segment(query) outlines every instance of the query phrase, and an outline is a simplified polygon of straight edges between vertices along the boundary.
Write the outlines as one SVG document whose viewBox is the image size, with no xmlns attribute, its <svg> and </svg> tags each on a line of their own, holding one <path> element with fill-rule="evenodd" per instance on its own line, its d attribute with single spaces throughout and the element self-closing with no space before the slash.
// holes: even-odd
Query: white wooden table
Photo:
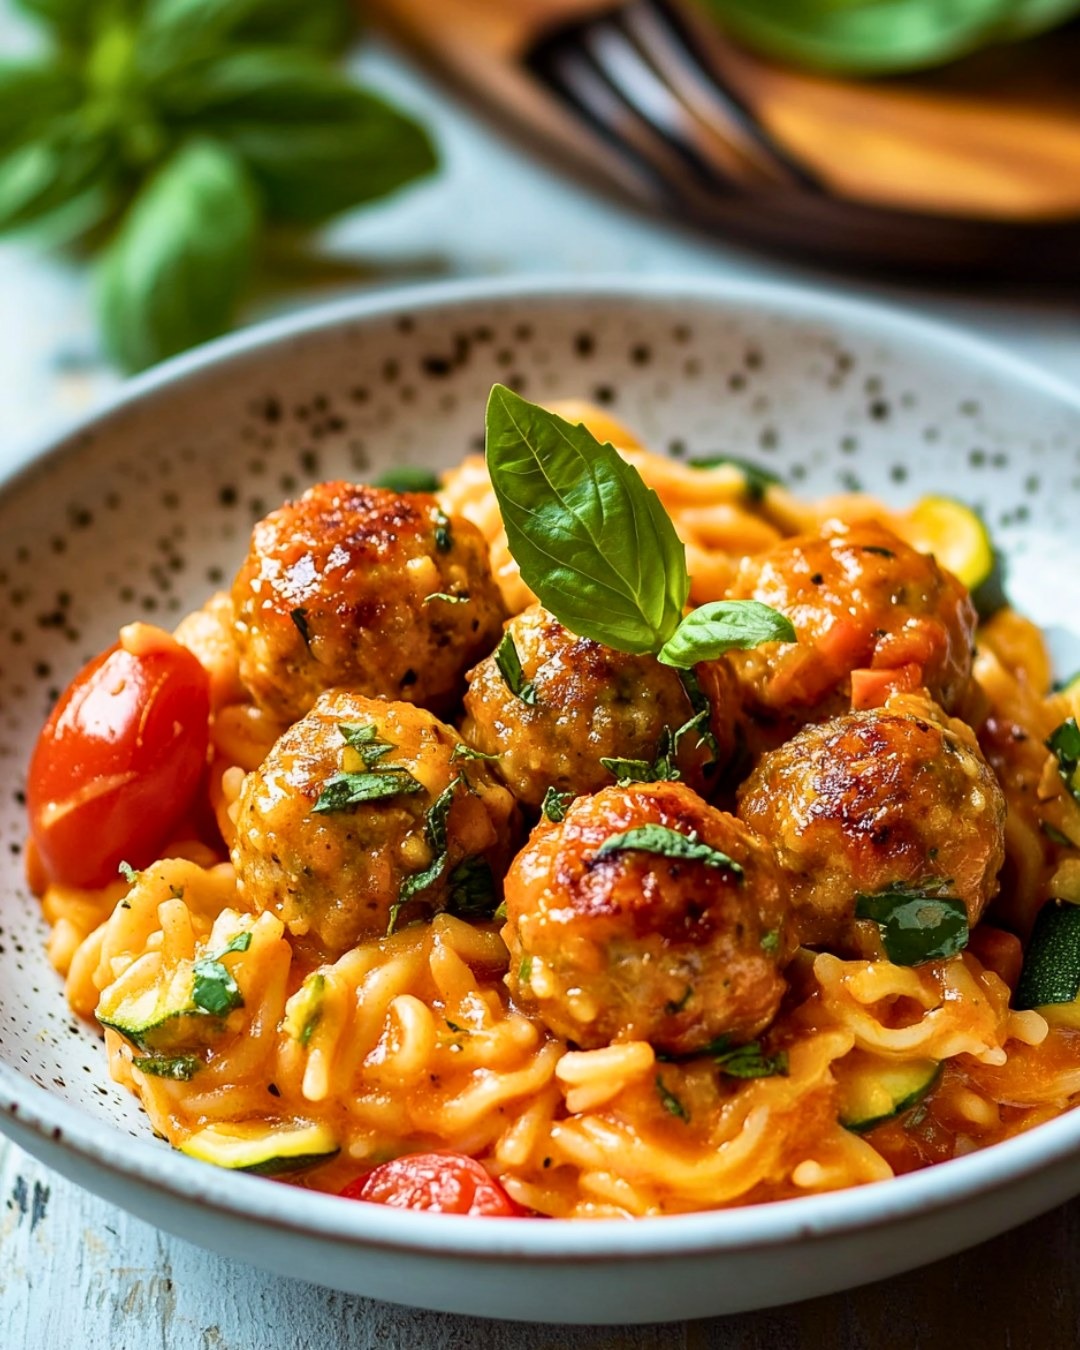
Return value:
<svg viewBox="0 0 1080 1350">
<path fill-rule="evenodd" d="M 602 1347 L 621 1350 L 720 1347 L 898 1347 L 1035 1346 L 1048 1350 L 1080 1344 L 1080 1202 L 964 1256 L 865 1290 L 770 1313 L 662 1328 L 534 1328 L 408 1311 L 273 1277 L 174 1240 L 77 1189 L 0 1139 L 0 1350 L 299 1350 L 347 1347 Z M 466 112 L 394 53 L 376 44 L 358 64 L 367 76 L 426 116 L 441 141 L 445 168 L 434 182 L 338 227 L 328 236 L 327 249 L 363 269 L 370 286 L 471 275 L 558 272 L 701 273 L 795 281 L 889 299 L 967 326 L 1080 383 L 1080 331 L 1076 301 L 1046 293 L 907 290 L 860 283 L 709 242 L 620 209 L 534 163 Z M 0 246 L 0 467 L 15 445 L 94 403 L 116 379 L 100 362 L 89 310 L 87 280 L 80 272 L 11 244 Z M 7 34 L 0 16 L 0 50 Z"/>
</svg>

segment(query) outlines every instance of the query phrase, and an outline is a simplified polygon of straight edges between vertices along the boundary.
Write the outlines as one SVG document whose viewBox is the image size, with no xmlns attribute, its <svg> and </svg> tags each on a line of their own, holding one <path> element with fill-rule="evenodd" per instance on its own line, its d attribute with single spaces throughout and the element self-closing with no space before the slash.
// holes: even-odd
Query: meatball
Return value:
<svg viewBox="0 0 1080 1350">
<path fill-rule="evenodd" d="M 879 523 L 868 521 L 846 527 L 833 522 L 821 535 L 790 538 L 764 554 L 745 559 L 729 594 L 732 599 L 755 599 L 778 609 L 792 621 L 798 636 L 798 644 L 770 644 L 728 656 L 750 710 L 762 721 L 776 721 L 792 729 L 851 709 L 879 706 L 891 692 L 925 689 L 948 710 L 954 709 L 970 678 L 976 614 L 969 595 L 960 582 L 929 556 L 915 551 Z"/>
<path fill-rule="evenodd" d="M 739 792 L 738 816 L 772 843 L 784 873 L 793 910 L 792 922 L 800 942 L 856 953 L 866 949 L 854 911 L 858 894 L 872 894 L 898 884 L 944 892 L 963 901 L 973 926 L 996 889 L 996 879 L 1004 858 L 1005 800 L 968 726 L 948 718 L 924 697 L 893 695 L 883 708 L 852 713 L 806 729 L 781 747 L 765 755 Z"/>
<path fill-rule="evenodd" d="M 734 686 L 727 685 L 727 699 L 719 697 L 721 686 L 710 680 L 711 713 L 679 734 L 695 718 L 695 707 L 679 674 L 650 656 L 621 653 L 590 639 L 575 636 L 538 604 L 510 620 L 506 630 L 520 660 L 523 681 L 531 687 L 525 702 L 508 685 L 493 654 L 469 672 L 462 735 L 481 751 L 499 756 L 498 771 L 521 803 L 538 810 L 549 787 L 578 796 L 595 792 L 627 774 L 602 760 L 636 760 L 647 777 L 655 764 L 658 777 L 680 777 L 701 791 L 730 754 L 733 737 Z"/>
<path fill-rule="evenodd" d="M 465 671 L 497 642 L 505 612 L 490 570 L 486 543 L 475 526 L 460 517 L 446 517 L 433 497 L 334 482 L 317 485 L 255 526 L 248 556 L 232 585 L 241 679 L 261 708 L 284 723 L 302 716 L 325 688 L 348 687 L 370 696 L 402 700 L 444 713 L 460 699 Z"/>
<path fill-rule="evenodd" d="M 534 1011 L 551 1030 L 585 1048 L 598 1048 L 614 1041 L 642 1039 L 671 1054 L 696 1053 L 721 1037 L 749 1041 L 775 1017 L 786 985 L 780 971 L 789 953 L 780 875 L 770 848 L 740 821 L 709 806 L 683 783 L 611 787 L 571 805 L 561 823 L 541 822 L 512 865 L 505 884 L 507 923 L 502 933 L 511 953 L 508 987 L 523 1007 Z M 686 856 L 670 856 L 681 845 Z"/>
<path fill-rule="evenodd" d="M 495 878 L 501 876 L 510 852 L 516 809 L 510 793 L 493 779 L 486 765 L 454 756 L 461 739 L 428 712 L 408 704 L 369 699 L 348 691 L 331 691 L 320 696 L 313 709 L 280 737 L 259 768 L 247 776 L 240 795 L 233 857 L 240 889 L 257 909 L 275 911 L 305 952 L 317 959 L 333 959 L 361 941 L 384 935 L 390 927 L 447 907 L 463 913 L 492 912 L 498 902 Z"/>
</svg>

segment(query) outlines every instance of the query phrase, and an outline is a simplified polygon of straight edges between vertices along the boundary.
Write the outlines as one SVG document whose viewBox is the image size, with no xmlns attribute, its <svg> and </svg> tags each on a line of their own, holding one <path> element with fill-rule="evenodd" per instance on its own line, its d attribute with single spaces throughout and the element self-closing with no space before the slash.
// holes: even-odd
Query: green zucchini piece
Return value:
<svg viewBox="0 0 1080 1350">
<path fill-rule="evenodd" d="M 285 1032 L 302 1046 L 306 1047 L 322 1015 L 325 984 L 325 976 L 318 971 L 308 976 L 286 1004 L 282 1027 Z"/>
<path fill-rule="evenodd" d="M 156 983 L 147 988 L 142 986 L 142 974 L 135 965 L 129 969 L 133 979 L 127 979 L 129 971 L 106 990 L 96 1010 L 97 1019 L 102 1025 L 118 1032 L 139 1050 L 153 1055 L 170 1056 L 204 1049 L 211 1045 L 222 1029 L 222 1019 L 208 1014 L 193 1002 L 193 974 L 190 962 L 181 966 L 165 990 Z"/>
<path fill-rule="evenodd" d="M 989 580 L 993 572 L 995 553 L 989 533 L 981 517 L 968 505 L 953 498 L 930 495 L 922 498 L 907 515 L 899 531 L 906 542 L 921 552 L 932 554 L 942 566 L 948 569 L 972 592 Z"/>
<path fill-rule="evenodd" d="M 337 1139 L 326 1126 L 319 1124 L 287 1122 L 236 1122 L 205 1126 L 179 1145 L 179 1151 L 191 1157 L 223 1168 L 270 1176 L 297 1172 L 329 1160 L 340 1150 Z"/>
<path fill-rule="evenodd" d="M 1048 1005 L 1072 1003 L 1080 993 L 1080 906 L 1050 901 L 1040 910 L 1025 952 L 1021 975 L 1013 1000 L 1014 1009 L 1040 1008 Z"/>
<path fill-rule="evenodd" d="M 854 1132 L 864 1133 L 916 1106 L 930 1091 L 937 1082 L 942 1067 L 939 1061 L 924 1059 L 905 1063 L 891 1061 L 863 1053 L 836 1066 L 839 1083 L 839 1120 L 844 1127 Z"/>
</svg>

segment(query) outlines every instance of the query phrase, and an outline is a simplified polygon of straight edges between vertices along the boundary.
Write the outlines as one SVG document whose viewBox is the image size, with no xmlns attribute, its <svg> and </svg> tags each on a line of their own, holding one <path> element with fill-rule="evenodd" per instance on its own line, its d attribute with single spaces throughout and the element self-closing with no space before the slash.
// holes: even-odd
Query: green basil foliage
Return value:
<svg viewBox="0 0 1080 1350">
<path fill-rule="evenodd" d="M 696 861 L 714 868 L 726 870 L 739 879 L 743 874 L 742 866 L 726 854 L 701 840 L 694 831 L 684 834 L 668 827 L 650 823 L 610 836 L 592 857 L 597 860 L 610 854 L 631 851 L 648 853 L 679 861 Z"/>
<path fill-rule="evenodd" d="M 313 228 L 344 211 L 392 192 L 435 168 L 435 151 L 422 127 L 378 96 L 354 85 L 334 64 L 351 32 L 349 0 L 20 0 L 20 7 L 45 30 L 46 55 L 23 59 L 0 58 L 0 232 L 35 230 L 46 242 L 100 253 L 98 301 L 104 340 L 111 355 L 127 369 L 141 368 L 227 329 L 245 295 L 268 228 Z"/>
<path fill-rule="evenodd" d="M 177 1057 L 155 1056 L 143 1056 L 134 1058 L 132 1062 L 133 1066 L 148 1075 L 180 1081 L 188 1081 L 204 1066 L 204 1062 L 196 1056 L 186 1055 Z"/>
<path fill-rule="evenodd" d="M 686 1123 L 690 1122 L 690 1116 L 688 1110 L 681 1101 L 666 1085 L 658 1074 L 654 1082 L 662 1105 L 667 1112 Z"/>
<path fill-rule="evenodd" d="M 772 1055 L 766 1054 L 759 1041 L 746 1044 L 721 1051 L 712 1056 L 716 1065 L 723 1074 L 740 1079 L 748 1079 L 775 1076 L 788 1076 L 788 1056 L 784 1050 Z"/>
<path fill-rule="evenodd" d="M 855 918 L 872 920 L 878 924 L 884 949 L 889 960 L 898 965 L 913 966 L 932 960 L 949 958 L 962 950 L 968 942 L 969 928 L 966 906 L 961 900 L 947 893 L 952 882 L 936 879 L 930 879 L 914 884 L 895 883 L 873 894 L 859 894 L 856 899 Z"/>
<path fill-rule="evenodd" d="M 684 616 L 690 585 L 684 548 L 657 496 L 610 444 L 601 444 L 585 429 L 525 400 L 502 385 L 493 386 L 487 407 L 487 463 L 512 553 L 526 583 L 550 612 L 570 631 L 626 653 L 649 654 L 682 670 L 730 651 L 773 641 L 795 642 L 796 634 L 788 619 L 756 601 L 715 602 Z"/>
<path fill-rule="evenodd" d="M 244 1005 L 243 996 L 231 972 L 223 963 L 223 958 L 229 954 L 247 951 L 251 944 L 252 936 L 249 930 L 235 936 L 218 955 L 200 958 L 193 964 L 193 978 L 192 1001 L 199 1010 L 212 1016 L 221 1017 Z"/>
<path fill-rule="evenodd" d="M 1054 755 L 1058 764 L 1059 774 L 1073 799 L 1080 803 L 1080 729 L 1075 718 L 1070 717 L 1056 728 L 1046 742 L 1047 747 Z"/>
<path fill-rule="evenodd" d="M 349 810 L 363 803 L 422 791 L 422 784 L 402 768 L 388 768 L 370 772 L 340 772 L 330 777 L 323 785 L 312 812 L 326 814 Z"/>
<path fill-rule="evenodd" d="M 858 75 L 886 74 L 940 65 L 991 44 L 1019 41 L 1061 23 L 1080 10 L 1080 0 L 964 0 L 960 3 L 945 3 L 941 0 L 727 0 L 707 0 L 710 7 L 724 27 L 742 41 L 781 61 Z"/>
<path fill-rule="evenodd" d="M 496 665 L 505 683 L 512 694 L 522 702 L 531 706 L 536 704 L 537 700 L 536 690 L 532 682 L 526 681 L 518 652 L 512 634 L 507 629 L 494 654 Z"/>
<path fill-rule="evenodd" d="M 541 812 L 544 818 L 553 823 L 560 823 L 565 817 L 566 812 L 575 796 L 569 792 L 561 792 L 553 786 L 548 786 L 541 807 Z"/>
<path fill-rule="evenodd" d="M 734 456 L 724 455 L 708 456 L 691 458 L 688 462 L 691 467 L 701 469 L 710 469 L 728 466 L 736 468 L 741 472 L 746 496 L 751 502 L 761 502 L 770 486 L 783 486 L 783 481 L 778 475 L 751 461 Z"/>
<path fill-rule="evenodd" d="M 413 492 L 436 493 L 441 486 L 439 476 L 428 469 L 407 465 L 401 465 L 386 471 L 375 479 L 373 485 L 400 493 Z"/>
</svg>

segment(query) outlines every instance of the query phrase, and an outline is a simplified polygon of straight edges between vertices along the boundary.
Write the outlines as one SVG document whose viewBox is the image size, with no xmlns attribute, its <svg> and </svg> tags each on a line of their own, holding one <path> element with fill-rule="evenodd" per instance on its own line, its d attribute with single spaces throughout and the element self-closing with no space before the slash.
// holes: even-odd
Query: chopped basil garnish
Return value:
<svg viewBox="0 0 1080 1350">
<path fill-rule="evenodd" d="M 553 823 L 560 823 L 565 818 L 566 810 L 574 799 L 574 794 L 570 792 L 560 792 L 553 786 L 549 786 L 545 794 L 541 807 L 542 815 L 549 821 Z"/>
<path fill-rule="evenodd" d="M 498 762 L 501 756 L 494 754 L 487 754 L 463 742 L 455 743 L 451 756 L 451 762 L 462 760 L 474 760 L 490 762 Z"/>
<path fill-rule="evenodd" d="M 385 755 L 396 748 L 392 743 L 379 739 L 378 729 L 375 723 L 361 724 L 342 723 L 338 725 L 339 731 L 348 746 L 358 751 L 366 767 L 370 768 Z"/>
<path fill-rule="evenodd" d="M 512 694 L 522 702 L 531 706 L 536 704 L 537 696 L 533 683 L 525 680 L 518 652 L 512 634 L 507 629 L 494 654 L 494 659 L 505 684 Z"/>
<path fill-rule="evenodd" d="M 451 520 L 441 509 L 436 512 L 435 542 L 437 550 L 441 552 L 450 552 L 452 545 Z"/>
<path fill-rule="evenodd" d="M 779 929 L 770 929 L 760 939 L 760 948 L 768 953 L 773 953 L 778 949 L 780 940 L 780 933 Z"/>
<path fill-rule="evenodd" d="M 735 1078 L 746 1079 L 775 1076 L 788 1076 L 788 1055 L 784 1050 L 772 1055 L 766 1055 L 759 1042 L 752 1042 L 719 1053 L 713 1056 L 716 1065 L 722 1073 Z"/>
<path fill-rule="evenodd" d="M 378 771 L 354 773 L 342 772 L 336 774 L 326 781 L 312 810 L 316 813 L 331 813 L 348 810 L 362 803 L 422 791 L 422 784 L 404 769 L 389 767 Z"/>
<path fill-rule="evenodd" d="M 221 954 L 223 956 L 235 952 L 244 953 L 250 948 L 252 940 L 252 934 L 250 930 L 246 930 L 233 937 L 223 950 Z"/>
<path fill-rule="evenodd" d="M 142 874 L 125 861 L 121 861 L 118 866 L 118 871 L 122 875 L 129 886 L 133 885 L 139 878 Z"/>
<path fill-rule="evenodd" d="M 439 476 L 427 469 L 408 465 L 401 465 L 384 472 L 374 480 L 373 486 L 401 493 L 435 493 L 441 486 Z"/>
<path fill-rule="evenodd" d="M 522 959 L 519 966 L 518 975 L 519 983 L 526 984 L 530 982 L 532 970 L 532 957 L 526 954 Z"/>
<path fill-rule="evenodd" d="M 443 592 L 434 592 L 425 596 L 423 603 L 427 604 L 433 601 L 438 601 L 456 605 L 457 604 L 467 603 L 469 599 L 469 595 L 465 593 L 455 595 Z"/>
<path fill-rule="evenodd" d="M 715 737 L 711 730 L 711 706 L 701 687 L 699 680 L 693 669 L 678 670 L 679 677 L 694 714 L 676 733 L 676 748 L 683 736 L 696 728 L 699 732 L 699 744 L 704 746 L 709 750 L 712 757 L 710 764 L 715 765 L 719 755 L 719 747 Z"/>
<path fill-rule="evenodd" d="M 189 1055 L 173 1057 L 151 1055 L 138 1057 L 132 1060 L 133 1067 L 148 1075 L 180 1081 L 189 1081 L 201 1068 L 205 1067 L 204 1062 L 196 1056 Z"/>
<path fill-rule="evenodd" d="M 743 867 L 723 852 L 700 840 L 695 831 L 685 834 L 665 826 L 646 824 L 609 837 L 592 857 L 594 861 L 614 853 L 630 851 L 643 852 L 681 861 L 695 861 L 711 867 L 728 871 L 740 879 L 743 874 Z"/>
<path fill-rule="evenodd" d="M 223 1017 L 233 1010 L 243 1006 L 244 1000 L 238 985 L 229 970 L 216 958 L 204 957 L 194 963 L 192 1000 L 199 1009 L 213 1016 Z"/>
<path fill-rule="evenodd" d="M 915 884 L 895 883 L 874 894 L 859 894 L 856 899 L 855 917 L 877 922 L 887 958 L 896 965 L 911 966 L 955 955 L 967 945 L 969 934 L 967 910 L 962 900 L 946 894 L 952 883 L 947 880 L 932 879 Z"/>
<path fill-rule="evenodd" d="M 449 896 L 447 904 L 448 912 L 464 919 L 488 919 L 494 917 L 496 890 L 495 880 L 490 864 L 482 857 L 473 856 L 465 859 L 452 870 L 449 876 Z"/>
<path fill-rule="evenodd" d="M 769 486 L 783 486 L 783 480 L 776 474 L 751 461 L 730 455 L 717 455 L 702 457 L 693 457 L 687 461 L 690 466 L 697 469 L 709 469 L 727 466 L 735 467 L 741 471 L 747 497 L 754 502 L 762 501 Z"/>
<path fill-rule="evenodd" d="M 610 444 L 602 444 L 582 425 L 574 425 L 497 384 L 492 389 L 487 408 L 487 464 L 513 556 L 524 580 L 544 605 L 570 631 L 628 653 L 653 654 L 672 666 L 687 667 L 727 650 L 773 640 L 794 641 L 794 631 L 774 613 L 772 626 L 764 624 L 759 602 L 718 602 L 683 617 L 690 589 L 685 550 L 658 497 Z M 742 621 L 734 616 L 741 607 L 751 606 L 751 614 Z"/>
<path fill-rule="evenodd" d="M 615 776 L 620 787 L 633 782 L 678 781 L 682 776 L 674 761 L 677 737 L 673 737 L 669 727 L 665 727 L 660 736 L 655 757 L 651 762 L 633 759 L 601 757 L 600 764 Z M 679 735 L 687 728 L 680 728 Z"/>
<path fill-rule="evenodd" d="M 428 865 L 405 879 L 400 886 L 397 899 L 391 908 L 386 935 L 393 933 L 400 910 L 406 903 L 438 881 L 444 871 L 447 861 L 447 822 L 455 790 L 461 779 L 456 777 L 439 795 L 428 810 L 425 822 L 425 836 L 433 855 Z"/>
<path fill-rule="evenodd" d="M 307 649 L 311 651 L 311 635 L 306 608 L 298 607 L 290 610 L 290 618 L 297 629 Z"/>
<path fill-rule="evenodd" d="M 1075 718 L 1071 717 L 1056 728 L 1047 740 L 1046 745 L 1054 755 L 1057 761 L 1059 774 L 1073 799 L 1080 803 L 1080 733 L 1080 729 Z"/>
<path fill-rule="evenodd" d="M 656 1089 L 665 1110 L 670 1114 L 680 1119 L 684 1122 L 689 1124 L 690 1118 L 689 1112 L 677 1096 L 668 1089 L 658 1074 L 655 1080 Z"/>
</svg>

